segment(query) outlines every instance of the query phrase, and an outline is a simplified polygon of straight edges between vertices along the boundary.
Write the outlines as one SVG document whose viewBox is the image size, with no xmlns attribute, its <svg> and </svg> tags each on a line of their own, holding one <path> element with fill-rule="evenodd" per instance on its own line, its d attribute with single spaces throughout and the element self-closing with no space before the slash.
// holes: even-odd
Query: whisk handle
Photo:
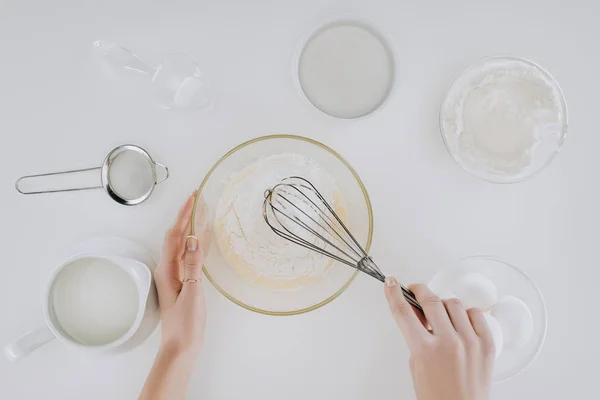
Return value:
<svg viewBox="0 0 600 400">
<path fill-rule="evenodd" d="M 418 302 L 413 292 L 412 292 L 407 288 L 405 286 L 401 285 L 402 291 L 404 296 L 409 303 L 418 310 L 423 313 L 423 309 L 422 308 Z"/>
<path fill-rule="evenodd" d="M 357 268 L 362 272 L 375 278 L 382 282 L 385 282 L 385 277 L 379 268 L 375 263 L 371 257 L 367 256 L 358 262 Z M 423 312 L 422 308 L 419 304 L 414 294 L 409 289 L 402 285 L 400 285 L 402 289 L 403 294 L 407 301 L 414 307 L 421 312 Z"/>
</svg>

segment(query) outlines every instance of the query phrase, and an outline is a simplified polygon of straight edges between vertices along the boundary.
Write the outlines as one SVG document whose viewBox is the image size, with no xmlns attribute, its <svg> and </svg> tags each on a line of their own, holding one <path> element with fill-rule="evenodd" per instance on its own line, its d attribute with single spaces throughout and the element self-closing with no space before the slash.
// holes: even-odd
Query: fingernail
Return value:
<svg viewBox="0 0 600 400">
<path fill-rule="evenodd" d="M 193 252 L 197 251 L 198 247 L 198 238 L 195 236 L 188 236 L 186 239 L 186 250 L 189 252 Z"/>
<path fill-rule="evenodd" d="M 195 189 L 191 194 L 189 197 L 194 197 L 196 194 L 197 190 Z"/>
<path fill-rule="evenodd" d="M 387 276 L 385 280 L 385 285 L 390 288 L 395 286 L 397 285 L 397 281 L 395 277 L 393 276 Z"/>
</svg>

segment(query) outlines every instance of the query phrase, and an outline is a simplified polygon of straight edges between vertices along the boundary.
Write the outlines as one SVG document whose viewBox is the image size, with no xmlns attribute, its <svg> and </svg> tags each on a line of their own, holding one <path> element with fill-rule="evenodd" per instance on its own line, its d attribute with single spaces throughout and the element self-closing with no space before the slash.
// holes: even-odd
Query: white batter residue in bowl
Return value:
<svg viewBox="0 0 600 400">
<path fill-rule="evenodd" d="M 332 176 L 311 159 L 299 154 L 279 154 L 260 159 L 233 175 L 224 190 L 217 206 L 214 225 L 214 231 L 219 250 L 229 265 L 243 278 L 261 286 L 278 289 L 288 289 L 301 287 L 323 276 L 333 263 L 329 258 L 279 237 L 268 226 L 264 220 L 262 211 L 265 191 L 271 188 L 285 178 L 292 176 L 299 176 L 308 179 L 320 192 L 342 218 L 346 220 L 346 208 L 340 192 Z"/>
<path fill-rule="evenodd" d="M 535 64 L 519 59 L 491 58 L 469 69 L 456 81 L 443 105 L 441 119 L 443 131 L 449 148 L 459 163 L 475 174 L 494 181 L 517 181 L 540 170 L 560 148 L 566 127 L 566 110 L 559 87 L 549 75 Z"/>
</svg>

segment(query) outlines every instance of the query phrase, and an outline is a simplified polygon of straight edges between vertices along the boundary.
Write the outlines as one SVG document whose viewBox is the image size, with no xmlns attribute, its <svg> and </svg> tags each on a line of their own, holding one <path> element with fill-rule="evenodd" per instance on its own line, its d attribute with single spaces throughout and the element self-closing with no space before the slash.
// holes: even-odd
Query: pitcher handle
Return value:
<svg viewBox="0 0 600 400">
<path fill-rule="evenodd" d="M 35 350 L 56 338 L 47 326 L 44 326 L 26 333 L 12 342 L 6 345 L 4 350 L 6 356 L 9 361 L 14 362 L 18 361 L 26 356 Z"/>
</svg>

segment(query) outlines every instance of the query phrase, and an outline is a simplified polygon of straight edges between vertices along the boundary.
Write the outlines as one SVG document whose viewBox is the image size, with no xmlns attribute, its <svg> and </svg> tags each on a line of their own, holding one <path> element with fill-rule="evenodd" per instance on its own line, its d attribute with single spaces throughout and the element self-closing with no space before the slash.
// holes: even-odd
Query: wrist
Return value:
<svg viewBox="0 0 600 400">
<path fill-rule="evenodd" d="M 188 346 L 184 346 L 179 343 L 175 342 L 164 342 L 166 343 L 161 343 L 158 354 L 157 358 L 160 358 L 168 362 L 193 362 L 198 356 L 201 350 L 201 346 L 197 347 Z"/>
<path fill-rule="evenodd" d="M 171 344 L 162 343 L 160 347 L 149 375 L 141 395 L 139 399 L 183 399 L 193 371 L 196 357 L 196 353 L 189 351 L 185 351 L 179 346 L 174 346 Z"/>
</svg>

